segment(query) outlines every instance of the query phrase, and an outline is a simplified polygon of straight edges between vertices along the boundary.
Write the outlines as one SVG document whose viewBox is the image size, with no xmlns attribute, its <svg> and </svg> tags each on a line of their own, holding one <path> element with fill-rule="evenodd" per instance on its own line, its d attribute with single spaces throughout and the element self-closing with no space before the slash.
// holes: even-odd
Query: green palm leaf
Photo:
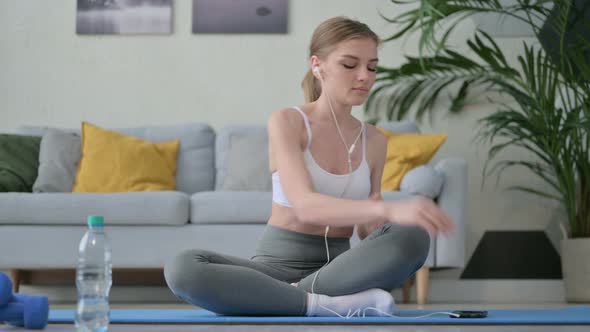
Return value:
<svg viewBox="0 0 590 332">
<path fill-rule="evenodd" d="M 387 21 L 402 28 L 386 38 L 385 42 L 418 33 L 419 57 L 406 57 L 406 62 L 398 67 L 379 67 L 375 88 L 370 95 L 365 106 L 365 112 L 374 122 L 379 119 L 400 120 L 413 115 L 419 120 L 439 107 L 444 97 L 450 102 L 449 112 L 458 113 L 490 91 L 501 95 L 502 101 L 488 95 L 488 99 L 498 105 L 498 110 L 481 118 L 479 124 L 478 138 L 483 142 L 491 145 L 483 171 L 482 187 L 486 177 L 496 174 L 498 179 L 506 168 L 525 167 L 549 186 L 548 190 L 516 185 L 509 188 L 560 201 L 567 211 L 571 237 L 590 237 L 590 130 L 590 60 L 590 36 L 582 31 L 590 31 L 590 23 L 582 18 L 586 9 L 580 9 L 574 0 L 516 0 L 509 5 L 493 0 L 391 0 L 395 4 L 417 4 L 415 8 L 391 17 L 381 16 Z M 471 52 L 461 54 L 448 46 L 447 42 L 456 26 L 468 17 L 487 13 L 500 14 L 529 24 L 541 42 L 541 47 L 532 47 L 525 43 L 515 65 L 511 64 L 493 38 L 482 31 L 478 31 L 464 44 Z M 506 149 L 514 147 L 528 151 L 534 160 L 513 160 L 495 161 Z M 542 42 L 555 39 L 556 43 Z"/>
</svg>

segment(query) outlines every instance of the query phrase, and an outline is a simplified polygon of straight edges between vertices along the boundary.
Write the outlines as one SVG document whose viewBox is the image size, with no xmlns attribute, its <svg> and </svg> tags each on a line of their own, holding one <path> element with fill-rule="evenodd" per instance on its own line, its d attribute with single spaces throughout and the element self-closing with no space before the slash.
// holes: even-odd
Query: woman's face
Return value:
<svg viewBox="0 0 590 332">
<path fill-rule="evenodd" d="M 360 38 L 346 41 L 339 43 L 335 48 L 323 61 L 316 58 L 315 60 L 319 64 L 323 79 L 322 84 L 323 91 L 327 92 L 330 98 L 335 102 L 348 105 L 360 105 L 365 102 L 374 83 L 376 78 L 376 68 L 378 60 L 378 55 L 377 45 L 371 38 Z"/>
</svg>

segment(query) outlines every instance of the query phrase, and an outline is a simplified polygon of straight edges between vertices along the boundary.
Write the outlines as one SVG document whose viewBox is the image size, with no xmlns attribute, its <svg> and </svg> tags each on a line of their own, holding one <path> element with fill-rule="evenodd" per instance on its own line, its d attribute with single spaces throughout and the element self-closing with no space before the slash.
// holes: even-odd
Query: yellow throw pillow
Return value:
<svg viewBox="0 0 590 332">
<path fill-rule="evenodd" d="M 382 133 L 386 135 L 388 140 L 387 149 L 387 155 L 382 178 L 381 191 L 392 191 L 399 190 L 401 181 L 404 175 L 412 169 L 418 166 L 428 163 L 436 152 L 449 136 L 445 134 L 393 133 L 382 128 L 378 128 Z"/>
<path fill-rule="evenodd" d="M 75 192 L 120 192 L 143 191 L 175 190 L 176 163 L 179 144 L 179 139 L 160 143 L 154 143 L 134 137 L 103 129 L 83 121 L 82 126 L 82 154 L 73 190 Z"/>
</svg>

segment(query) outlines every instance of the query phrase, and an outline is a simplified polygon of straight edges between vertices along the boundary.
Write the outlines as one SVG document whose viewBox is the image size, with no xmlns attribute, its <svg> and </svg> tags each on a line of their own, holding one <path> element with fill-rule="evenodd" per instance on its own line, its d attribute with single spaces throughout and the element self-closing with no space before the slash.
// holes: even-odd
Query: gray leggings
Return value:
<svg viewBox="0 0 590 332">
<path fill-rule="evenodd" d="M 311 292 L 312 282 L 316 271 L 326 263 L 327 257 L 324 237 L 299 233 L 267 225 L 254 256 L 250 260 L 198 249 L 184 251 L 168 262 L 164 269 L 166 282 L 174 294 L 189 303 L 220 314 L 229 315 L 265 315 L 300 316 L 306 313 L 307 292 Z M 388 224 L 373 232 L 356 247 L 350 249 L 349 238 L 328 238 L 330 261 L 320 272 L 313 287 L 314 293 L 336 296 L 355 293 L 372 288 L 380 288 L 389 292 L 399 286 L 422 266 L 428 254 L 430 242 L 429 234 L 420 228 Z M 296 288 L 289 283 L 299 282 Z"/>
</svg>

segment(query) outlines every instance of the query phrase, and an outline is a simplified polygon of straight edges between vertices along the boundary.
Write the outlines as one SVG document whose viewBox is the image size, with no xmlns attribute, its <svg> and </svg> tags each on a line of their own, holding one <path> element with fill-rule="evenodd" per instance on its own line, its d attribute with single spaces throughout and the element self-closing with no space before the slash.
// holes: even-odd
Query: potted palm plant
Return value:
<svg viewBox="0 0 590 332">
<path fill-rule="evenodd" d="M 494 173 L 499 176 L 507 168 L 515 166 L 525 167 L 547 185 L 542 189 L 524 186 L 513 186 L 507 189 L 520 190 L 559 202 L 565 212 L 563 227 L 565 236 L 561 243 L 562 270 L 567 301 L 590 302 L 590 134 L 590 44 L 590 0 L 515 0 L 508 4 L 497 0 L 391 0 L 395 4 L 416 3 L 414 7 L 393 17 L 382 16 L 400 30 L 384 41 L 386 42 L 414 34 L 419 34 L 419 57 L 406 57 L 406 62 L 398 67 L 379 67 L 376 85 L 365 106 L 366 117 L 373 122 L 380 120 L 399 120 L 413 115 L 419 120 L 427 113 L 432 112 L 442 96 L 450 95 L 449 112 L 459 113 L 475 98 L 484 95 L 497 106 L 495 111 L 478 120 L 480 127 L 476 137 L 491 145 L 483 171 L 484 179 Z M 456 26 L 472 15 L 502 15 L 525 22 L 534 30 L 535 43 L 524 42 L 516 64 L 510 63 L 494 38 L 482 31 L 474 31 L 472 37 L 466 40 L 467 54 L 458 51 L 449 45 L 448 40 Z M 524 149 L 535 158 L 496 161 L 499 154 L 509 147 Z"/>
</svg>

